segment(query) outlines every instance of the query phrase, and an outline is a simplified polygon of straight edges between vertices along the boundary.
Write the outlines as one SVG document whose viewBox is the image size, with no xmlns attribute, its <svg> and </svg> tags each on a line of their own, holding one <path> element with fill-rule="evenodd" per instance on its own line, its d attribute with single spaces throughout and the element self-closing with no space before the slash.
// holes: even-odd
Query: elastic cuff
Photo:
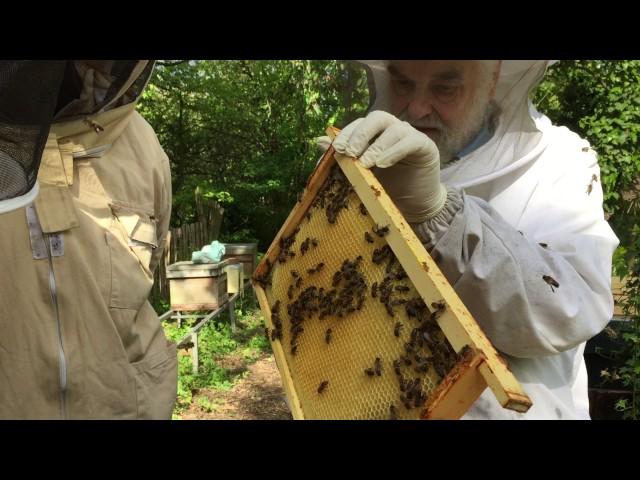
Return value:
<svg viewBox="0 0 640 480">
<path fill-rule="evenodd" d="M 435 216 L 421 223 L 415 223 L 410 225 L 420 240 L 430 252 L 437 242 L 448 229 L 454 217 L 463 208 L 463 200 L 461 192 L 453 188 L 447 187 L 446 199 L 442 210 Z"/>
</svg>

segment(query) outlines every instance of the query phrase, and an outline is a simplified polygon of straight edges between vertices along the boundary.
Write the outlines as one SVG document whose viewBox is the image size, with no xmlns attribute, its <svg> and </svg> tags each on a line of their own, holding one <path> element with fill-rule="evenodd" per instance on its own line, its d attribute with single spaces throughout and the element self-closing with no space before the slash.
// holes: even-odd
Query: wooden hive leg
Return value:
<svg viewBox="0 0 640 480">
<path fill-rule="evenodd" d="M 235 307 L 235 299 L 237 295 L 238 294 L 234 294 L 228 304 L 229 315 L 230 319 L 231 329 L 232 333 L 236 334 L 236 328 Z"/>
<path fill-rule="evenodd" d="M 191 335 L 191 339 L 193 346 L 191 350 L 192 368 L 193 373 L 196 374 L 198 373 L 199 362 L 198 355 L 198 333 L 194 331 Z"/>
</svg>

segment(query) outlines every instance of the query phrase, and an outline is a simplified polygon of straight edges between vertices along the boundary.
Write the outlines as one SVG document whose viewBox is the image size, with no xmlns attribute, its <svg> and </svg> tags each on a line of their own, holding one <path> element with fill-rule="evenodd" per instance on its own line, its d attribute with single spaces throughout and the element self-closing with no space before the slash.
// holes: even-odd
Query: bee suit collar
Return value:
<svg viewBox="0 0 640 480">
<path fill-rule="evenodd" d="M 53 61 L 23 60 L 13 61 L 1 60 L 0 65 L 0 214 L 19 209 L 33 202 L 39 193 L 38 174 L 45 145 L 55 125 L 61 125 L 60 129 L 68 135 L 75 132 L 67 131 L 76 124 L 70 121 L 77 119 L 91 120 L 90 117 L 133 103 L 138 99 L 150 77 L 154 62 L 145 60 Z M 86 130 L 91 128 L 81 122 L 77 122 L 77 129 Z M 88 122 L 100 131 L 100 125 Z M 104 134 L 99 140 L 107 139 Z"/>
</svg>

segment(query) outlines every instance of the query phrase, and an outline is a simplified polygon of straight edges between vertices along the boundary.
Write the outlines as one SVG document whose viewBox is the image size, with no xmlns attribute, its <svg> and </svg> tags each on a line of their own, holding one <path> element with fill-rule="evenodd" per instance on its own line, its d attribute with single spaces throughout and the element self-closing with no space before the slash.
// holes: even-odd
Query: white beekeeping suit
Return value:
<svg viewBox="0 0 640 480">
<path fill-rule="evenodd" d="M 440 180 L 447 189 L 447 201 L 437 216 L 412 226 L 456 291 L 496 348 L 504 354 L 511 369 L 533 402 L 530 412 L 522 414 L 503 409 L 488 388 L 463 418 L 525 419 L 589 419 L 587 375 L 583 354 L 586 341 L 601 331 L 611 319 L 613 304 L 610 281 L 612 255 L 618 244 L 617 238 L 605 220 L 602 207 L 603 197 L 596 154 L 586 141 L 564 127 L 553 126 L 547 117 L 536 111 L 529 99 L 529 94 L 543 76 L 548 66 L 548 61 L 503 61 L 494 97 L 502 110 L 490 138 L 475 149 L 466 149 L 440 170 Z M 389 80 L 385 61 L 366 61 L 373 81 L 373 110 L 389 110 L 385 93 Z M 549 276 L 558 286 L 548 284 Z"/>
</svg>

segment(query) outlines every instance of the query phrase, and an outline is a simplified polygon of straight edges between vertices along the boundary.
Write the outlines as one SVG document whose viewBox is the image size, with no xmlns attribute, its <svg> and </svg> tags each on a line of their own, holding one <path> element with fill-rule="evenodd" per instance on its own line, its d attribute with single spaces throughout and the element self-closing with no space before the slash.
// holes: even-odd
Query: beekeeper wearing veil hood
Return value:
<svg viewBox="0 0 640 480">
<path fill-rule="evenodd" d="M 177 392 L 177 361 L 175 344 L 168 342 L 155 312 L 148 299 L 168 231 L 172 199 L 169 160 L 150 125 L 136 111 L 136 104 L 151 75 L 154 62 L 143 60 L 79 60 L 57 61 L 0 61 L 0 337 L 0 419 L 170 419 Z"/>
<path fill-rule="evenodd" d="M 354 156 L 374 172 L 485 333 L 504 357 L 534 404 L 526 414 L 503 409 L 487 389 L 463 418 L 472 419 L 589 419 L 587 375 L 583 354 L 586 341 L 602 331 L 612 316 L 613 302 L 610 283 L 612 255 L 619 241 L 604 218 L 598 158 L 588 142 L 566 128 L 552 125 L 550 120 L 535 109 L 528 96 L 542 78 L 550 61 L 399 61 L 362 61 L 368 70 L 372 103 L 370 114 L 347 125 L 332 144 L 338 152 Z"/>
</svg>

